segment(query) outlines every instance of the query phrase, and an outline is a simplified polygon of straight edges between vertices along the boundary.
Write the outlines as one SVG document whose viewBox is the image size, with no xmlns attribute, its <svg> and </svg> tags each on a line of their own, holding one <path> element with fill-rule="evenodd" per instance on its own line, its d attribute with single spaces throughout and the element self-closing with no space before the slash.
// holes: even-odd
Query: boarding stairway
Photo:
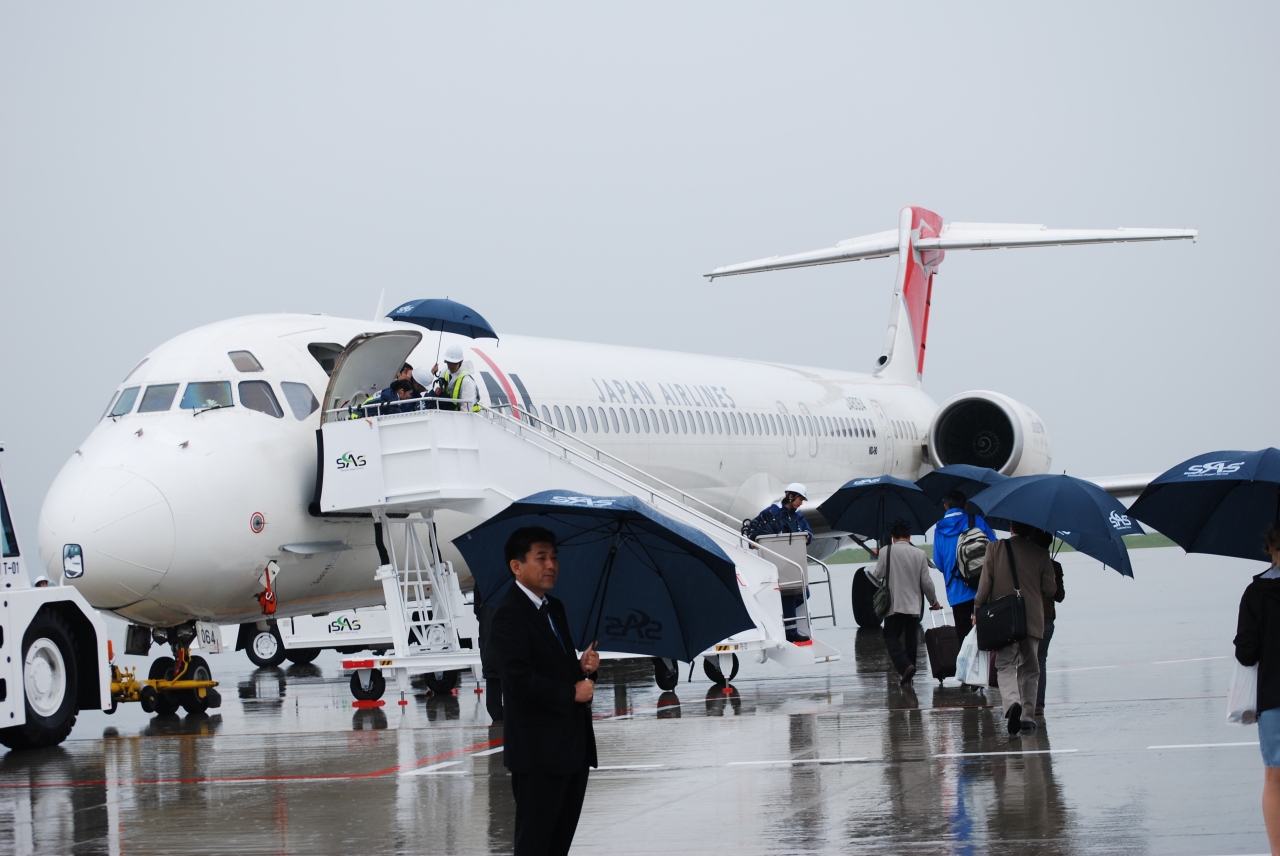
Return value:
<svg viewBox="0 0 1280 856">
<path fill-rule="evenodd" d="M 399 657 L 361 663 L 359 667 L 400 669 L 408 656 L 432 652 L 428 669 L 409 664 L 407 672 L 440 671 L 474 665 L 475 652 L 449 643 L 474 619 L 465 611 L 452 567 L 441 559 L 433 515 L 446 508 L 473 516 L 478 523 L 497 514 L 519 498 L 545 490 L 564 489 L 591 495 L 633 495 L 673 518 L 698 529 L 721 545 L 735 565 L 743 599 L 755 627 L 721 642 L 703 656 L 720 657 L 720 672 L 729 676 L 735 653 L 794 667 L 838 659 L 839 652 L 819 640 L 800 645 L 787 643 L 781 614 L 779 566 L 808 581 L 808 567 L 752 542 L 727 522 L 732 518 L 597 448 L 572 437 L 515 408 L 482 408 L 477 412 L 427 410 L 367 416 L 342 407 L 325 413 L 322 424 L 323 464 L 320 510 L 326 513 L 370 512 L 390 532 L 391 564 L 380 569 Z M 810 584 L 830 586 L 829 575 Z M 833 616 L 810 615 L 809 621 Z"/>
</svg>

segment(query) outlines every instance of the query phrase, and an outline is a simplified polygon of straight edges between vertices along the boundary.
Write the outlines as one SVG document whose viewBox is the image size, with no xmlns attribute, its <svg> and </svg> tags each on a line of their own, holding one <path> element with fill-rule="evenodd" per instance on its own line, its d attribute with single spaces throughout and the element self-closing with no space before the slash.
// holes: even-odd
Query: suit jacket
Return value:
<svg viewBox="0 0 1280 856">
<path fill-rule="evenodd" d="M 1038 639 L 1044 636 L 1044 600 L 1046 596 L 1052 598 L 1057 589 L 1053 562 L 1047 550 L 1038 546 L 1023 536 L 1015 535 L 1008 539 L 994 542 L 988 546 L 975 601 L 975 611 L 987 602 L 1014 593 L 1014 584 L 1007 551 L 1012 549 L 1015 559 L 1019 585 L 1025 603 L 1028 635 Z"/>
<path fill-rule="evenodd" d="M 519 587 L 512 584 L 494 612 L 489 641 L 502 682 L 504 718 L 504 764 L 512 773 L 552 775 L 570 774 L 598 765 L 589 703 L 574 702 L 575 685 L 583 676 L 562 603 L 548 596 L 549 612 L 566 646 L 557 640 L 546 618 Z"/>
<path fill-rule="evenodd" d="M 919 617 L 922 613 L 922 593 L 931 605 L 937 603 L 935 588 L 929 572 L 927 557 L 921 549 L 905 542 L 897 542 L 880 550 L 873 576 L 877 583 L 883 584 L 887 572 L 893 614 L 901 614 Z"/>
</svg>

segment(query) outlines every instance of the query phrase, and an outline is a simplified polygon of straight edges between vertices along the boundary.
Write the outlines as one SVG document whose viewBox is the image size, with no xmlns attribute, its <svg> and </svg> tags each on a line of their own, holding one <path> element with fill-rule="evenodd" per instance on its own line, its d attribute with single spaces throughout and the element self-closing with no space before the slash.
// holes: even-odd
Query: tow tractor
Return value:
<svg viewBox="0 0 1280 856">
<path fill-rule="evenodd" d="M 176 710 L 177 706 L 214 707 L 221 703 L 202 657 L 184 657 L 181 667 L 174 663 L 171 673 L 137 680 L 133 668 L 115 665 L 105 622 L 74 586 L 50 586 L 42 575 L 33 581 L 28 575 L 19 547 L 0 476 L 0 675 L 0 744 L 14 750 L 54 747 L 67 738 L 81 710 L 99 710 L 114 714 L 120 701 L 139 701 L 148 710 Z M 82 567 L 82 556 L 70 551 L 64 558 L 64 576 L 75 577 Z"/>
</svg>

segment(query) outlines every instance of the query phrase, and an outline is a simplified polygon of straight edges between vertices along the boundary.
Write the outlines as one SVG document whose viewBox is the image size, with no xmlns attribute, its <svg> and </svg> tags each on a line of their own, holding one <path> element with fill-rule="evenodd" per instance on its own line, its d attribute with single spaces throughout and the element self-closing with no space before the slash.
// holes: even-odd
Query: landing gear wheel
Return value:
<svg viewBox="0 0 1280 856">
<path fill-rule="evenodd" d="M 357 700 L 366 701 L 375 701 L 381 698 L 385 692 L 386 684 L 385 679 L 380 669 L 371 669 L 370 684 L 366 690 L 361 683 L 359 671 L 353 672 L 350 681 L 350 687 L 352 694 Z"/>
<path fill-rule="evenodd" d="M 673 659 L 656 657 L 651 659 L 654 667 L 655 681 L 660 689 L 667 692 L 673 691 L 678 686 L 679 680 L 679 663 Z"/>
<path fill-rule="evenodd" d="M 422 679 L 429 690 L 436 695 L 449 695 L 459 684 L 461 671 L 425 672 Z"/>
<path fill-rule="evenodd" d="M 305 648 L 301 649 L 286 650 L 285 656 L 290 662 L 296 665 L 309 665 L 317 659 L 323 649 L 319 648 Z"/>
<path fill-rule="evenodd" d="M 873 602 L 875 593 L 878 587 L 868 575 L 865 568 L 860 568 L 854 573 L 851 596 L 853 613 L 857 624 L 861 628 L 881 628 L 881 620 L 875 613 Z"/>
<path fill-rule="evenodd" d="M 718 655 L 711 657 L 703 656 L 703 667 L 705 675 L 714 683 L 722 687 L 727 686 L 738 673 L 740 664 L 737 655 L 733 653 L 731 673 L 726 677 L 720 669 Z"/>
<path fill-rule="evenodd" d="M 265 630 L 256 631 L 245 650 L 248 657 L 258 668 L 271 668 L 278 667 L 288 655 L 276 630 L 273 626 Z"/>
<path fill-rule="evenodd" d="M 22 687 L 25 699 L 26 721 L 23 725 L 0 729 L 0 743 L 15 750 L 51 747 L 60 744 L 69 734 L 76 721 L 77 671 L 72 642 L 74 633 L 58 614 L 47 609 L 41 611 L 29 625 L 23 639 L 23 668 Z"/>
<path fill-rule="evenodd" d="M 170 692 L 156 692 L 152 708 L 155 713 L 162 716 L 175 714 L 180 704 L 178 693 Z M 151 665 L 148 675 L 148 679 L 161 679 L 170 680 L 174 678 L 175 660 L 170 657 L 159 657 Z"/>
<path fill-rule="evenodd" d="M 210 707 L 213 700 L 211 696 L 212 690 L 205 690 L 202 698 L 199 690 L 184 690 L 176 693 L 180 704 L 189 714 L 203 713 Z M 183 680 L 212 680 L 210 670 L 206 661 L 201 656 L 192 656 L 185 674 Z"/>
</svg>

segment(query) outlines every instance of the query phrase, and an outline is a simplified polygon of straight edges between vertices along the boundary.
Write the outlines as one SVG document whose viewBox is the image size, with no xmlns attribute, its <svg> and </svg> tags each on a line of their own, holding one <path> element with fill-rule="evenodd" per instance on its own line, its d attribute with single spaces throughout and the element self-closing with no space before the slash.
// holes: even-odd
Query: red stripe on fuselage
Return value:
<svg viewBox="0 0 1280 856">
<path fill-rule="evenodd" d="M 492 359 L 483 352 L 476 348 L 472 347 L 472 351 L 483 359 L 494 372 L 514 408 L 519 408 L 523 406 L 523 402 L 516 396 L 512 386 L 502 371 Z M 513 410 L 516 414 L 516 418 L 519 418 L 517 411 Z"/>
</svg>

